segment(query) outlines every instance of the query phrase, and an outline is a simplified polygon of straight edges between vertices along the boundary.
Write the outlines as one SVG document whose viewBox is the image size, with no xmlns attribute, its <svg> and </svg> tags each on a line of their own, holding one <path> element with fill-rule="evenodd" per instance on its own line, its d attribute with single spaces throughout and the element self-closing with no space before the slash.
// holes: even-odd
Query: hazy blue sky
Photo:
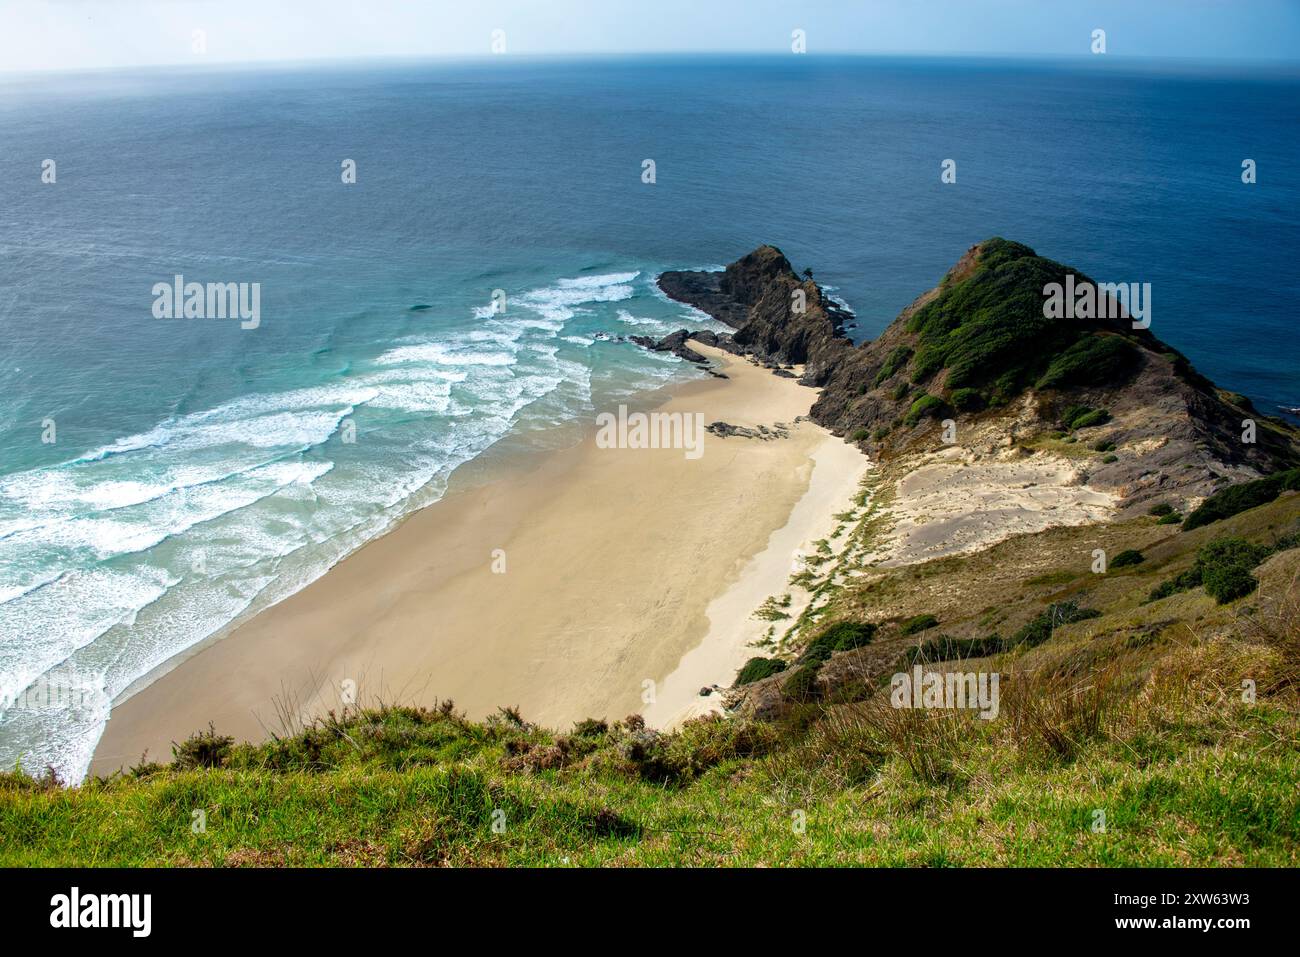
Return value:
<svg viewBox="0 0 1300 957">
<path fill-rule="evenodd" d="M 788 52 L 794 28 L 806 31 L 808 52 L 843 52 L 1048 55 L 1088 53 L 1092 29 L 1106 30 L 1108 54 L 1221 59 L 1300 59 L 1300 0 L 802 0 L 454 0 L 0 0 L 0 71 L 349 57 L 487 55 L 493 30 L 504 30 L 507 54 L 742 51 Z M 196 29 L 205 32 L 206 54 L 192 52 Z"/>
</svg>

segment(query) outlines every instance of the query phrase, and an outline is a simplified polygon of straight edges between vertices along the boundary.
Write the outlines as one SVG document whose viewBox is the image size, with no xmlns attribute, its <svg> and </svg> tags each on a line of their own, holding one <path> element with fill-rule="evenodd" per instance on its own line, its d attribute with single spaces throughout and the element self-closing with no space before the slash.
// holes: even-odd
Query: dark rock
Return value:
<svg viewBox="0 0 1300 957">
<path fill-rule="evenodd" d="M 711 330 L 692 331 L 684 329 L 680 329 L 660 339 L 639 335 L 631 335 L 628 340 L 651 351 L 662 352 L 669 352 L 685 360 L 705 366 L 709 362 L 708 358 L 686 345 L 691 340 L 735 354 L 740 351 L 728 334 L 719 334 Z M 725 378 L 727 376 L 705 369 L 717 377 Z"/>
<path fill-rule="evenodd" d="M 907 327 L 914 314 L 958 284 L 973 280 L 1000 282 L 1029 302 L 1041 301 L 1041 286 L 1032 290 L 1015 287 L 1034 267 L 1066 270 L 1019 245 L 993 239 L 969 248 L 938 285 L 914 300 L 877 339 L 855 346 L 843 333 L 853 315 L 829 299 L 815 282 L 798 276 L 778 248 L 764 245 L 718 272 L 667 272 L 658 281 L 665 294 L 698 308 L 735 329 L 728 346 L 783 375 L 790 364 L 804 364 L 802 383 L 822 388 L 809 418 L 841 436 L 873 435 L 873 456 L 883 459 L 932 447 L 937 418 L 908 416 L 913 403 L 927 393 L 950 405 L 946 366 L 912 383 L 910 359 L 892 361 L 897 354 L 916 355 L 920 335 Z M 1175 491 L 1186 497 L 1206 496 L 1216 488 L 1213 476 L 1228 471 L 1233 482 L 1300 464 L 1300 432 L 1283 420 L 1252 413 L 1245 398 L 1221 391 L 1193 369 L 1186 358 L 1123 318 L 1093 321 L 1095 335 L 1123 337 L 1133 348 L 1132 368 L 1124 379 L 1106 386 L 1034 388 L 1030 380 L 1004 404 L 949 413 L 962 423 L 960 434 L 971 434 L 973 421 L 987 434 L 1005 425 L 1004 446 L 1014 426 L 1024 437 L 1056 431 L 1061 411 L 1075 403 L 1109 411 L 1111 418 L 1105 438 L 1128 452 L 1093 478 L 1117 493 L 1127 508 L 1137 508 L 1159 494 Z M 715 422 L 709 429 L 719 436 L 763 437 L 755 431 Z M 1260 421 L 1256 445 L 1239 441 L 1244 417 Z M 1001 266 L 980 265 L 984 250 L 1001 250 Z M 1051 344 L 1043 344 L 1043 365 L 1059 354 Z"/>
<path fill-rule="evenodd" d="M 843 353 L 853 346 L 842 334 L 843 325 L 852 319 L 852 314 L 826 297 L 819 285 L 796 274 L 780 250 L 772 246 L 762 246 L 728 266 L 723 272 L 671 272 L 660 275 L 659 286 L 667 295 L 701 309 L 714 318 L 738 330 L 732 337 L 735 343 L 771 365 L 806 364 L 805 382 L 821 386 Z"/>
<path fill-rule="evenodd" d="M 773 429 L 769 429 L 761 424 L 753 429 L 724 422 L 716 421 L 706 426 L 706 431 L 723 438 L 734 437 L 759 439 L 765 441 L 788 438 L 789 434 L 787 426 L 781 423 L 776 423 Z"/>
<path fill-rule="evenodd" d="M 708 360 L 699 353 L 686 347 L 686 341 L 691 337 L 691 333 L 684 328 L 657 340 L 647 336 L 631 336 L 631 341 L 652 351 L 661 352 L 670 352 L 688 361 L 699 363 L 704 363 Z"/>
</svg>

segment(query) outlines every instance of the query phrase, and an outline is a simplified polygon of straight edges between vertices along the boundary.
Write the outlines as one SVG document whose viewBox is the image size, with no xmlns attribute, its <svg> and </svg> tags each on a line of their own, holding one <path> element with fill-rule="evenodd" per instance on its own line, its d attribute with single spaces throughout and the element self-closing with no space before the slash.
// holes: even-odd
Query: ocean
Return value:
<svg viewBox="0 0 1300 957">
<path fill-rule="evenodd" d="M 521 59 L 29 76 L 0 79 L 0 764 L 83 777 L 114 697 L 169 659 L 311 581 L 349 552 L 441 495 L 452 472 L 507 436 L 553 441 L 558 427 L 699 372 L 674 357 L 646 352 L 619 337 L 716 325 L 658 293 L 653 278 L 667 268 L 717 268 L 763 242 L 775 244 L 857 312 L 856 338 L 873 337 L 975 242 L 1000 234 L 1105 281 L 1152 283 L 1153 329 L 1223 387 L 1248 394 L 1264 413 L 1300 403 L 1300 352 L 1290 315 L 1300 297 L 1300 185 L 1290 171 L 1300 146 L 1300 73 L 1096 58 L 1056 61 L 787 57 Z M 259 284 L 260 320 L 155 318 L 155 285 L 184 282 Z M 1242 184 L 1242 160 L 1255 160 L 1258 183 Z M 956 183 L 940 182 L 943 160 L 956 160 Z M 54 159 L 54 183 L 42 182 L 44 160 Z"/>
</svg>

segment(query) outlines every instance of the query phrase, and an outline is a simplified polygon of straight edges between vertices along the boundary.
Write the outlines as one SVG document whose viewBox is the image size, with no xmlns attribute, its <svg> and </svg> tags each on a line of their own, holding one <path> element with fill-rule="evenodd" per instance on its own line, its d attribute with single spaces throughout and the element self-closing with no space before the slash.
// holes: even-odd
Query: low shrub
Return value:
<svg viewBox="0 0 1300 957">
<path fill-rule="evenodd" d="M 1127 549 L 1122 551 L 1113 558 L 1110 563 L 1110 568 L 1118 568 L 1138 565 L 1146 560 L 1140 551 L 1133 549 Z"/>
<path fill-rule="evenodd" d="M 223 766 L 230 757 L 234 743 L 234 737 L 216 734 L 214 726 L 210 724 L 207 731 L 195 734 L 180 744 L 172 743 L 173 762 L 177 769 L 188 770 L 199 768 L 217 768 Z"/>
<path fill-rule="evenodd" d="M 1227 487 L 1213 494 L 1187 516 L 1183 523 L 1184 530 L 1191 530 L 1227 518 L 1276 499 L 1283 491 L 1300 490 L 1300 469 L 1291 469 L 1256 480 Z"/>
<path fill-rule="evenodd" d="M 1201 575 L 1199 567 L 1194 567 L 1158 585 L 1149 593 L 1147 602 L 1154 602 L 1178 593 L 1200 586 L 1201 582 Z"/>
<path fill-rule="evenodd" d="M 912 635 L 931 628 L 936 627 L 939 623 L 938 619 L 932 614 L 922 614 L 913 617 L 902 624 L 900 631 L 902 635 Z"/>
<path fill-rule="evenodd" d="M 1137 368 L 1138 355 L 1131 343 L 1121 337 L 1091 335 L 1078 340 L 1057 356 L 1037 383 L 1039 389 L 1084 385 L 1115 384 L 1127 379 Z"/>
<path fill-rule="evenodd" d="M 1271 551 L 1275 553 L 1292 549 L 1300 546 L 1300 531 L 1297 531 L 1284 534 L 1276 538 L 1271 547 Z"/>
<path fill-rule="evenodd" d="M 1005 649 L 1005 641 L 996 633 L 984 638 L 959 639 L 944 635 L 929 639 L 918 646 L 908 650 L 905 659 L 909 665 L 919 663 L 928 663 L 986 657 L 1000 653 Z"/>
<path fill-rule="evenodd" d="M 1055 628 L 1084 620 L 1099 617 L 1101 613 L 1094 609 L 1082 608 L 1076 602 L 1067 600 L 1049 605 L 1046 609 L 1017 631 L 1007 643 L 1008 649 L 1023 645 L 1034 647 L 1048 640 Z"/>
<path fill-rule="evenodd" d="M 874 384 L 879 385 L 894 375 L 897 371 L 905 366 L 913 354 L 912 347 L 905 345 L 901 345 L 894 348 L 889 354 L 874 379 Z"/>
<path fill-rule="evenodd" d="M 609 725 L 605 720 L 587 718 L 576 723 L 571 733 L 571 737 L 580 738 L 602 738 L 609 732 Z"/>
<path fill-rule="evenodd" d="M 784 671 L 787 666 L 786 662 L 780 659 L 757 656 L 749 659 L 739 671 L 735 682 L 736 686 L 746 685 Z"/>
<path fill-rule="evenodd" d="M 976 412 L 982 410 L 986 404 L 984 397 L 978 389 L 968 388 L 955 389 L 951 395 L 951 403 L 957 410 L 965 412 Z"/>
<path fill-rule="evenodd" d="M 911 405 L 905 419 L 905 424 L 910 427 L 916 425 L 922 418 L 931 417 L 937 418 L 945 411 L 947 407 L 943 400 L 938 397 L 923 393 Z"/>
<path fill-rule="evenodd" d="M 842 621 L 831 626 L 814 638 L 799 658 L 800 663 L 821 662 L 829 658 L 833 652 L 850 650 L 870 643 L 877 631 L 877 626 L 872 623 Z"/>
<path fill-rule="evenodd" d="M 1174 512 L 1173 506 L 1167 503 L 1158 503 L 1150 507 L 1148 514 L 1158 517 L 1168 516 Z"/>
<path fill-rule="evenodd" d="M 1070 427 L 1075 430 L 1098 426 L 1108 423 L 1111 419 L 1111 414 L 1106 410 L 1100 409 L 1091 411 L 1073 420 Z"/>
<path fill-rule="evenodd" d="M 1253 544 L 1243 539 L 1230 537 L 1212 541 L 1198 551 L 1196 563 L 1200 570 L 1201 582 L 1207 593 L 1220 605 L 1253 592 L 1259 583 L 1249 572 L 1273 551 L 1269 546 Z"/>
<path fill-rule="evenodd" d="M 782 690 L 786 696 L 796 701 L 813 701 L 817 696 L 816 679 L 821 666 L 821 661 L 810 661 L 795 669 L 782 685 Z"/>
<path fill-rule="evenodd" d="M 1217 604 L 1224 604 L 1253 592 L 1258 586 L 1258 581 L 1247 568 L 1240 565 L 1223 565 L 1209 569 L 1204 572 L 1202 578 L 1206 593 L 1215 600 Z"/>
<path fill-rule="evenodd" d="M 769 752 L 779 744 L 779 730 L 770 724 L 732 720 L 720 714 L 711 714 L 683 723 L 676 734 L 668 736 L 667 752 L 670 758 L 680 755 L 680 765 L 686 768 L 690 776 L 695 776 L 707 769 L 728 760 L 760 756 Z"/>
<path fill-rule="evenodd" d="M 1073 423 L 1077 420 L 1093 412 L 1092 407 L 1084 405 L 1071 405 L 1065 409 L 1061 415 L 1060 422 L 1063 428 L 1067 431 L 1073 428 Z"/>
<path fill-rule="evenodd" d="M 760 723 L 729 720 L 719 715 L 707 715 L 684 723 L 676 732 L 665 734 L 640 727 L 629 727 L 628 732 L 618 743 L 618 752 L 628 769 L 644 780 L 659 784 L 674 785 L 685 783 L 724 761 L 761 755 L 770 751 L 778 742 L 778 732 L 774 726 Z"/>
<path fill-rule="evenodd" d="M 1274 550 L 1269 546 L 1253 544 L 1241 538 L 1225 537 L 1210 542 L 1201 548 L 1192 567 L 1153 589 L 1148 598 L 1148 602 L 1160 600 L 1174 594 L 1202 586 L 1220 605 L 1253 592 L 1259 583 L 1250 572 Z"/>
</svg>

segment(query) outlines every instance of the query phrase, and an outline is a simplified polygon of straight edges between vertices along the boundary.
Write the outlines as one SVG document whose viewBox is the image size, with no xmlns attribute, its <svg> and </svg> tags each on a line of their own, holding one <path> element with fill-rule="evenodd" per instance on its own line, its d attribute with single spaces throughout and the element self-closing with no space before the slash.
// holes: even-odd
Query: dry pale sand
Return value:
<svg viewBox="0 0 1300 957">
<path fill-rule="evenodd" d="M 889 530 L 867 560 L 887 568 L 982 550 L 1010 536 L 1038 532 L 1051 527 L 1089 524 L 1109 520 L 1114 514 L 1118 496 L 1087 486 L 1074 463 L 1044 453 L 1023 459 L 1012 448 L 995 455 L 974 453 L 968 448 L 954 446 L 910 464 L 909 470 L 896 484 L 894 498 L 884 510 Z"/>
<path fill-rule="evenodd" d="M 709 627 L 707 638 L 685 654 L 677 668 L 656 688 L 656 699 L 641 710 L 650 726 L 668 727 L 705 713 L 723 710 L 723 694 L 700 695 L 701 689 L 717 681 L 724 689 L 748 658 L 765 653 L 755 647 L 771 624 L 752 614 L 769 596 L 793 593 L 795 600 L 786 611 L 794 620 L 807 604 L 808 593 L 788 585 L 789 576 L 803 569 L 801 558 L 813 553 L 813 541 L 829 538 L 838 522 L 835 516 L 849 509 L 869 462 L 855 447 L 839 441 L 823 442 L 812 452 L 814 466 L 809 486 L 782 527 L 771 536 L 766 547 L 747 562 L 738 580 L 710 602 L 707 611 Z"/>
<path fill-rule="evenodd" d="M 767 596 L 785 590 L 792 552 L 846 507 L 867 460 L 812 422 L 793 423 L 811 407 L 815 391 L 726 354 L 701 347 L 730 377 L 687 384 L 656 410 L 694 413 L 742 426 L 791 424 L 789 438 L 770 440 L 705 436 L 703 456 L 692 461 L 679 449 L 600 449 L 590 434 L 576 448 L 524 457 L 489 482 L 456 482 L 445 497 L 339 563 L 320 579 L 193 654 L 115 707 L 91 767 L 100 774 L 137 762 L 143 752 L 164 760 L 173 742 L 209 725 L 240 739 L 258 740 L 279 729 L 278 706 L 298 716 L 337 706 L 353 686 L 358 700 L 429 704 L 447 697 L 476 718 L 505 705 L 518 706 L 527 719 L 560 728 L 586 716 L 616 718 L 647 709 L 661 724 L 690 711 L 701 684 L 729 684 L 748 650 L 754 608 Z M 504 553 L 505 573 L 494 572 L 494 551 Z"/>
</svg>

